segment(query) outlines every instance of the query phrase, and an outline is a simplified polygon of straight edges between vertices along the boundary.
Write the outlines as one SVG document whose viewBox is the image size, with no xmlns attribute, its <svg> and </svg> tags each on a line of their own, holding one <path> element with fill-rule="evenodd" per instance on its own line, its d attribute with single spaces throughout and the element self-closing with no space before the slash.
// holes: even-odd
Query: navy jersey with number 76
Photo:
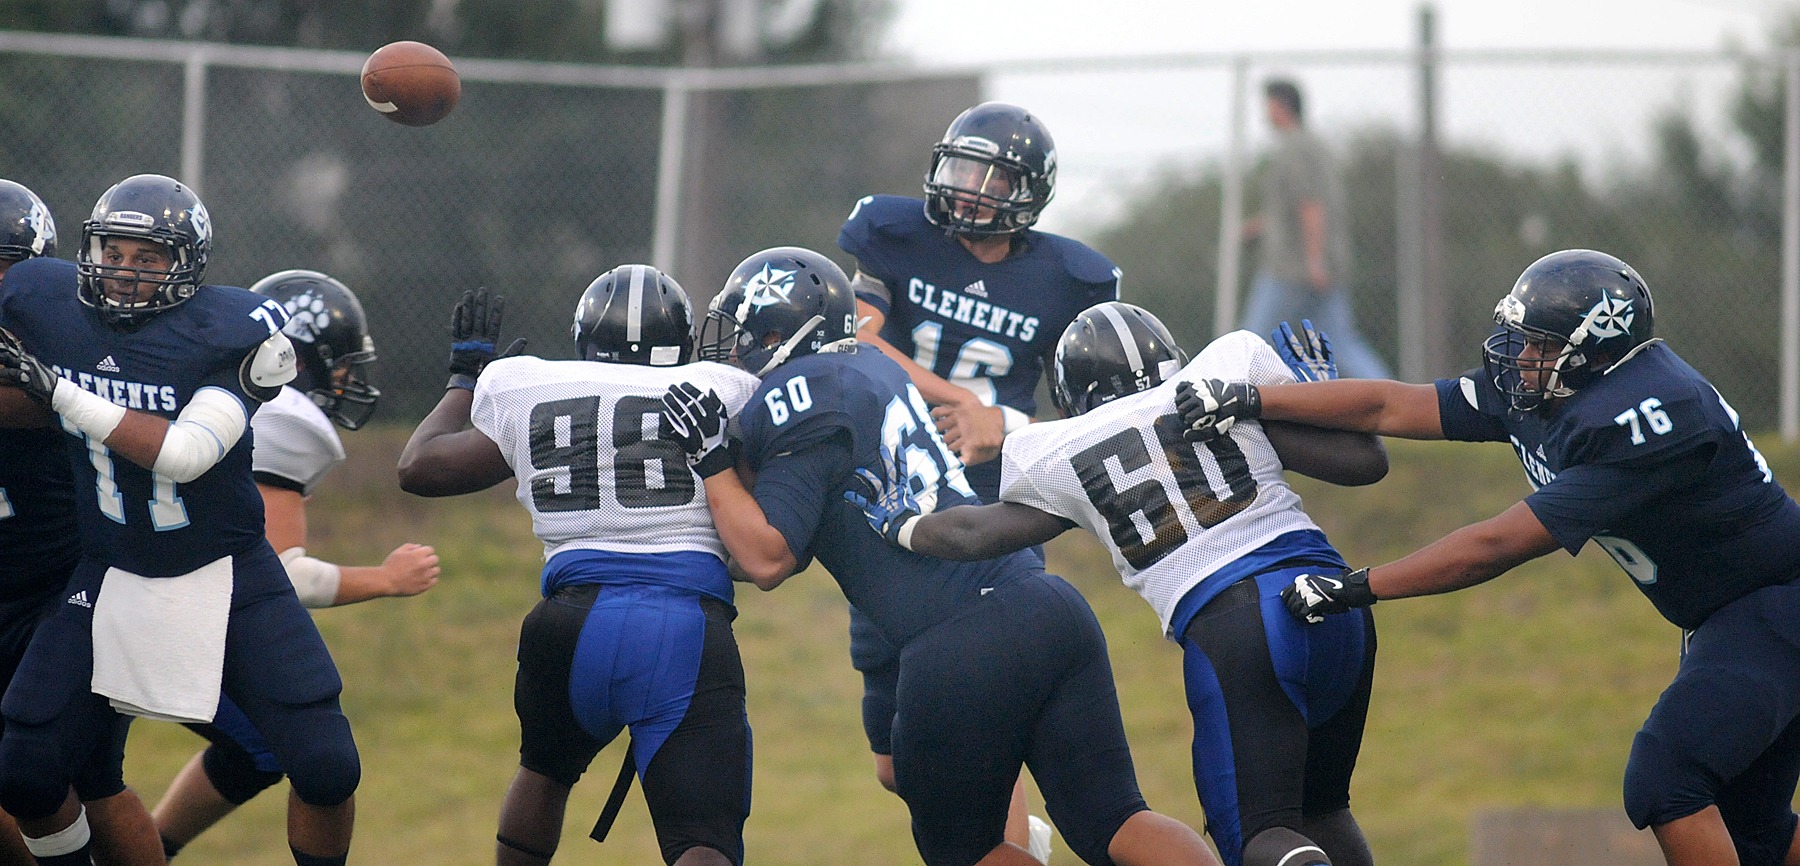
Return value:
<svg viewBox="0 0 1800 866">
<path fill-rule="evenodd" d="M 1653 342 L 1594 383 L 1542 412 L 1511 413 L 1490 378 L 1477 372 L 1436 383 L 1445 438 L 1469 441 L 1511 441 L 1535 490 L 1525 501 L 1547 530 L 1572 554 L 1591 539 L 1616 560 L 1669 622 L 1693 629 L 1719 608 L 1755 590 L 1800 578 L 1800 506 L 1784 491 L 1740 425 L 1738 415 L 1712 385 L 1665 344 Z"/>
</svg>

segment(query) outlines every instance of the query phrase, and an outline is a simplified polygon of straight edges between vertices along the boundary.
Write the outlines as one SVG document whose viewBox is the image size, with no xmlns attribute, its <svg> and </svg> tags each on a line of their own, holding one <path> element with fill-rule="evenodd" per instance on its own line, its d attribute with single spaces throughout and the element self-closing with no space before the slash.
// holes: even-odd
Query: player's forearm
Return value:
<svg viewBox="0 0 1800 866">
<path fill-rule="evenodd" d="M 1012 503 L 995 503 L 987 505 L 955 507 L 923 516 L 917 520 L 907 541 L 913 551 L 938 558 L 965 561 L 995 558 L 1045 542 L 1064 531 L 1068 524 L 1060 519 L 1031 507 Z"/>
<path fill-rule="evenodd" d="M 1330 381 L 1260 386 L 1261 418 L 1274 421 L 1293 421 L 1321 427 L 1414 439 L 1443 439 L 1435 386 L 1409 384 L 1385 380 L 1339 379 Z"/>
<path fill-rule="evenodd" d="M 1483 583 L 1519 565 L 1558 549 L 1559 545 L 1524 503 L 1520 502 L 1494 518 L 1461 528 L 1401 559 L 1369 570 L 1369 587 L 1378 599 L 1402 598 L 1451 592 Z"/>
<path fill-rule="evenodd" d="M 762 509 L 736 472 L 728 470 L 709 476 L 705 481 L 708 504 L 721 540 L 731 556 L 733 569 L 765 591 L 774 589 L 793 573 L 798 563 L 781 532 L 769 524 Z"/>
<path fill-rule="evenodd" d="M 474 391 L 461 388 L 450 388 L 445 391 L 438 404 L 417 426 L 404 447 L 397 466 L 399 485 L 407 492 L 422 496 L 446 496 L 469 492 L 461 482 L 464 473 L 458 472 L 451 442 L 441 440 L 464 429 L 469 423 Z"/>
<path fill-rule="evenodd" d="M 339 566 L 340 576 L 337 590 L 330 606 L 341 606 L 380 598 L 415 595 L 419 592 L 404 590 L 386 566 Z"/>
</svg>

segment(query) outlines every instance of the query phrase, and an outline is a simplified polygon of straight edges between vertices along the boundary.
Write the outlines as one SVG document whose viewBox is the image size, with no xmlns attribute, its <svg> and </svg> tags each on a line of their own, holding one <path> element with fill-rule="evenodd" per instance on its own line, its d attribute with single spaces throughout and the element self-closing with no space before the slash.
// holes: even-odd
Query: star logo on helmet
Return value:
<svg viewBox="0 0 1800 866">
<path fill-rule="evenodd" d="M 745 298 L 753 310 L 759 310 L 768 305 L 791 302 L 791 294 L 794 288 L 794 270 L 782 270 L 765 264 L 761 270 L 745 284 Z"/>
<path fill-rule="evenodd" d="M 1604 297 L 1584 317 L 1589 324 L 1589 334 L 1600 339 L 1608 339 L 1628 333 L 1634 318 L 1633 304 L 1629 299 Z"/>
</svg>

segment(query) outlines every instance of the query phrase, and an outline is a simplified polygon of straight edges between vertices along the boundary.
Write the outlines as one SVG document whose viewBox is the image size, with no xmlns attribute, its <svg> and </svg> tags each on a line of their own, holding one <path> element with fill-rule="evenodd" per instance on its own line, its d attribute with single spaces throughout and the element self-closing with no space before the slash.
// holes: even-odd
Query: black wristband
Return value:
<svg viewBox="0 0 1800 866">
<path fill-rule="evenodd" d="M 1244 407 L 1240 418 L 1253 420 L 1261 418 L 1263 409 L 1260 391 L 1254 383 L 1244 383 Z M 1366 573 L 1366 569 L 1362 570 Z"/>
<path fill-rule="evenodd" d="M 1368 583 L 1368 575 L 1369 569 L 1365 567 L 1348 573 L 1343 577 L 1344 587 L 1339 599 L 1352 608 L 1371 607 L 1378 602 Z"/>
<path fill-rule="evenodd" d="M 727 447 L 720 447 L 714 449 L 694 464 L 694 471 L 702 480 L 734 467 L 736 463 L 734 449 Z"/>
<path fill-rule="evenodd" d="M 451 375 L 446 385 L 446 390 L 455 388 L 459 388 L 471 391 L 475 390 L 477 382 L 477 376 L 459 372 Z"/>
</svg>

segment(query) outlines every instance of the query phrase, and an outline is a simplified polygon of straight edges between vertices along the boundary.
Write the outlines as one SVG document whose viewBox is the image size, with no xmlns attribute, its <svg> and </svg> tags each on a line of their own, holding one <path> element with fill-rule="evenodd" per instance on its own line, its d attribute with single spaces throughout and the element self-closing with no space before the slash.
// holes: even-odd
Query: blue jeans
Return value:
<svg viewBox="0 0 1800 866">
<path fill-rule="evenodd" d="M 1297 330 L 1304 318 L 1328 336 L 1341 376 L 1347 378 L 1388 379 L 1392 377 L 1390 369 L 1358 330 L 1346 291 L 1340 285 L 1321 297 L 1307 286 L 1279 280 L 1265 272 L 1259 272 L 1253 281 L 1242 326 L 1267 339 L 1281 321 L 1286 321 Z"/>
</svg>

